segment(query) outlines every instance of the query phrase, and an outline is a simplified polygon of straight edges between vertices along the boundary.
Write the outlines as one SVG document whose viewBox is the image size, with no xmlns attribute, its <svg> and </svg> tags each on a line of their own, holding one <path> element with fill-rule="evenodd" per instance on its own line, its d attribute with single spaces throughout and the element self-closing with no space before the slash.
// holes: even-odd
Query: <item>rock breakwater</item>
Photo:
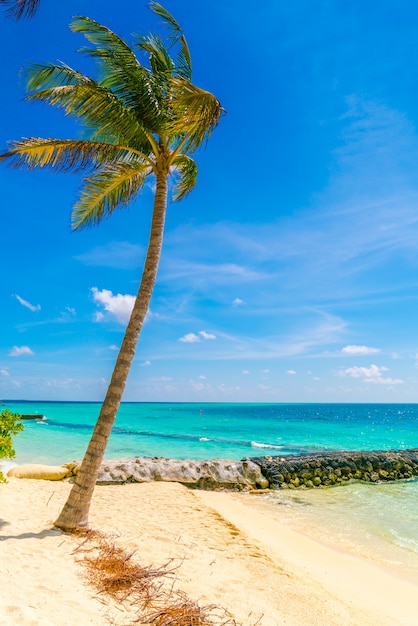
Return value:
<svg viewBox="0 0 418 626">
<path fill-rule="evenodd" d="M 178 482 L 192 488 L 211 490 L 236 490 L 262 489 L 268 487 L 268 482 L 262 473 L 259 465 L 254 463 L 250 460 L 236 461 L 217 459 L 204 461 L 190 460 L 179 460 L 157 457 L 137 457 L 111 461 L 106 461 L 102 463 L 97 480 L 98 484 L 159 481 Z M 73 474 L 77 473 L 77 465 L 72 468 Z"/>
<path fill-rule="evenodd" d="M 178 482 L 188 487 L 207 490 L 246 490 L 314 488 L 332 486 L 352 481 L 375 482 L 384 482 L 410 479 L 418 476 L 418 448 L 404 450 L 378 451 L 336 451 L 332 452 L 282 456 L 265 456 L 246 458 L 240 461 L 220 459 L 208 460 L 178 460 L 161 457 L 138 457 L 105 461 L 101 465 L 97 480 L 97 484 L 159 481 Z M 75 461 L 63 465 L 67 477 L 76 475 L 80 464 Z M 25 467 L 32 471 L 33 466 L 20 466 L 18 469 L 24 478 Z M 26 477 L 33 477 L 27 473 Z"/>
<path fill-rule="evenodd" d="M 297 455 L 251 457 L 251 461 L 259 466 L 264 477 L 268 480 L 270 489 L 282 489 L 311 488 L 335 485 L 354 480 L 369 482 L 381 482 L 408 479 L 418 475 L 418 448 L 398 451 L 342 451 Z"/>
</svg>

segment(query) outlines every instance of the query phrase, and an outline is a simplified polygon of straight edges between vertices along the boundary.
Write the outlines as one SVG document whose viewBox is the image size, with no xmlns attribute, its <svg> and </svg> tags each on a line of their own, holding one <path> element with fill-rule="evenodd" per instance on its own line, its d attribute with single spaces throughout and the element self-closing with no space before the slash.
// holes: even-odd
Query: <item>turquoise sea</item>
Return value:
<svg viewBox="0 0 418 626">
<path fill-rule="evenodd" d="M 418 447 L 418 405 L 360 404 L 242 404 L 214 403 L 206 404 L 184 403 L 122 403 L 106 453 L 108 459 L 135 456 L 161 456 L 198 459 L 219 458 L 241 459 L 246 456 L 296 454 L 306 452 L 341 449 L 361 450 L 384 449 L 401 449 Z M 25 422 L 25 430 L 16 439 L 17 462 L 43 462 L 56 463 L 82 458 L 100 409 L 100 403 L 44 402 L 14 402 L 3 400 L 4 407 L 16 413 L 44 415 L 47 419 L 42 422 Z"/>
<path fill-rule="evenodd" d="M 273 455 L 299 454 L 306 452 L 344 449 L 349 450 L 379 450 L 418 448 L 418 404 L 325 404 L 123 403 L 120 408 L 106 453 L 107 460 L 135 456 L 160 456 L 197 459 L 221 458 L 238 459 L 266 454 Z M 257 499 L 253 506 L 262 507 L 272 516 L 279 515 L 281 520 L 341 549 L 347 549 L 389 566 L 418 583 L 418 479 L 390 484 L 352 484 L 327 489 L 289 492 L 281 491 Z M 46 421 L 26 421 L 24 431 L 15 438 L 16 463 L 60 463 L 82 458 L 100 409 L 100 403 L 44 402 L 21 402 L 3 400 L 3 407 L 17 413 L 45 415 Z"/>
</svg>

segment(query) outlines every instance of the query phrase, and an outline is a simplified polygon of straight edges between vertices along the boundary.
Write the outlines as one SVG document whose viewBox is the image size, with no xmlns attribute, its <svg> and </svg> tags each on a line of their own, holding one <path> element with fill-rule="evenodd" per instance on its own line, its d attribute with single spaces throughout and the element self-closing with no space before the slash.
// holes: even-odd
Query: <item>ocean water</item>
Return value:
<svg viewBox="0 0 418 626">
<path fill-rule="evenodd" d="M 164 456 L 182 459 L 228 458 L 238 460 L 248 456 L 294 454 L 317 451 L 345 449 L 358 450 L 418 448 L 418 405 L 302 404 L 253 404 L 137 403 L 122 403 L 106 451 L 106 459 L 134 456 Z M 47 419 L 43 422 L 25 421 L 25 430 L 15 439 L 16 462 L 59 462 L 82 458 L 100 410 L 100 403 L 42 402 L 3 402 L 4 407 L 16 413 L 45 415 Z"/>
<path fill-rule="evenodd" d="M 241 458 L 267 454 L 272 455 L 300 454 L 305 452 L 339 450 L 380 450 L 418 448 L 418 405 L 372 404 L 270 404 L 122 403 L 105 455 L 108 460 L 136 456 L 163 456 L 180 459 Z M 367 484 L 355 483 L 326 489 L 282 491 L 256 498 L 249 496 L 253 506 L 265 508 L 266 512 L 302 531 L 338 548 L 346 549 L 386 565 L 418 582 L 418 479 L 388 484 Z M 42 402 L 3 401 L 3 407 L 17 413 L 46 415 L 46 421 L 26 421 L 24 431 L 15 438 L 16 463 L 60 463 L 82 458 L 89 440 L 100 409 L 100 403 Z"/>
</svg>

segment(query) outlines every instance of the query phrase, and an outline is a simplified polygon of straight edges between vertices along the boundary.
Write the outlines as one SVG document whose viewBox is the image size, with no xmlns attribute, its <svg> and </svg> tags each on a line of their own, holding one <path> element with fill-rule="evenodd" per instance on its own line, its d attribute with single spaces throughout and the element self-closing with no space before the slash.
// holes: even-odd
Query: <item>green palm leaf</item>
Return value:
<svg viewBox="0 0 418 626">
<path fill-rule="evenodd" d="M 48 167 L 59 172 L 74 172 L 101 165 L 108 162 L 129 159 L 126 149 L 114 145 L 82 140 L 66 140 L 42 138 L 29 138 L 19 141 L 11 142 L 11 149 L 4 153 L 0 154 L 0 160 L 7 159 L 10 166 L 17 168 L 23 167 L 29 169 Z"/>
<path fill-rule="evenodd" d="M 171 75 L 175 67 L 174 62 L 170 56 L 166 47 L 162 39 L 154 35 L 149 35 L 144 37 L 136 36 L 136 44 L 140 50 L 148 54 L 150 67 L 152 71 L 153 75 L 160 75 L 162 80 L 164 81 L 164 76 Z"/>
<path fill-rule="evenodd" d="M 177 62 L 175 65 L 177 73 L 183 78 L 190 81 L 192 77 L 192 66 L 190 53 L 187 42 L 180 26 L 173 16 L 160 4 L 153 0 L 150 4 L 151 10 L 162 18 L 168 26 L 170 30 L 170 38 L 173 45 L 180 41 L 180 50 L 177 57 Z"/>
<path fill-rule="evenodd" d="M 0 3 L 5 5 L 9 7 L 6 12 L 8 16 L 14 18 L 18 20 L 22 18 L 31 18 L 37 11 L 39 7 L 40 0 L 0 0 Z"/>
<path fill-rule="evenodd" d="M 184 135 L 181 145 L 184 152 L 194 152 L 210 135 L 219 122 L 220 118 L 224 111 L 220 103 L 215 96 L 209 92 L 205 91 L 182 79 L 175 77 L 171 79 L 172 91 L 172 99 L 170 104 L 172 108 L 173 114 L 170 126 L 171 131 L 177 136 Z"/>
<path fill-rule="evenodd" d="M 198 173 L 198 168 L 196 163 L 193 159 L 186 155 L 178 155 L 173 161 L 173 165 L 175 170 L 174 174 L 177 179 L 173 189 L 173 201 L 178 201 L 182 199 L 191 192 L 195 185 Z"/>
<path fill-rule="evenodd" d="M 134 112 L 128 107 L 110 90 L 104 87 L 92 79 L 74 70 L 68 66 L 49 65 L 32 65 L 27 68 L 28 86 L 37 90 L 27 96 L 26 100 L 37 100 L 64 109 L 65 113 L 76 117 L 82 120 L 84 126 L 94 129 L 93 139 L 106 138 L 107 142 L 112 142 L 128 144 L 133 142 L 137 149 L 147 153 L 151 150 L 146 132 Z"/>
<path fill-rule="evenodd" d="M 101 66 L 102 76 L 100 84 L 109 89 L 123 102 L 125 106 L 134 110 L 138 118 L 146 125 L 154 130 L 158 130 L 162 108 L 161 104 L 162 92 L 159 82 L 155 79 L 150 71 L 141 64 L 131 48 L 118 36 L 109 29 L 86 17 L 78 16 L 70 26 L 73 31 L 82 33 L 96 48 L 82 48 L 81 51 L 98 60 Z"/>
<path fill-rule="evenodd" d="M 129 204 L 143 187 L 146 177 L 153 171 L 146 165 L 138 165 L 134 166 L 120 162 L 106 166 L 85 180 L 85 184 L 78 202 L 74 206 L 72 214 L 72 228 L 76 230 L 99 223 L 103 217 L 108 218 L 116 208 Z"/>
</svg>

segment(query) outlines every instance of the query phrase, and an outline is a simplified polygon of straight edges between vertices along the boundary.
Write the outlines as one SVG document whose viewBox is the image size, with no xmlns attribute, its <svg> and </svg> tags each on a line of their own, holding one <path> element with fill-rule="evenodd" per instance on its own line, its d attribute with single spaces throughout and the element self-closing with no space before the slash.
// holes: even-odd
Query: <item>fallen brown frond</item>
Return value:
<svg viewBox="0 0 418 626">
<path fill-rule="evenodd" d="M 184 593 L 164 584 L 172 575 L 179 568 L 175 567 L 168 568 L 169 564 L 159 568 L 140 566 L 133 558 L 136 552 L 128 553 L 114 543 L 109 537 L 97 532 L 89 531 L 85 535 L 83 542 L 73 551 L 85 568 L 85 578 L 96 589 L 98 594 L 105 594 L 119 603 L 129 600 L 129 606 L 134 608 L 136 616 L 131 623 L 152 626 L 238 626 L 234 619 L 229 616 L 225 610 L 213 605 L 201 607 L 198 602 L 191 599 Z"/>
<path fill-rule="evenodd" d="M 153 607 L 144 614 L 138 618 L 138 623 L 153 626 L 237 626 L 235 621 L 231 618 L 227 616 L 226 611 L 213 605 L 202 607 L 195 601 L 187 597 L 184 593 L 178 591 L 174 591 L 166 597 L 162 605 L 157 608 Z"/>
<path fill-rule="evenodd" d="M 96 589 L 99 594 L 106 594 L 120 602 L 130 598 L 134 604 L 146 606 L 150 599 L 158 594 L 159 587 L 155 583 L 156 579 L 170 576 L 176 568 L 169 570 L 165 567 L 155 569 L 151 567 L 143 567 L 132 560 L 134 553 L 129 554 L 102 535 L 96 533 L 88 538 L 74 551 L 83 553 L 81 560 L 86 569 L 86 576 L 89 583 Z"/>
</svg>

